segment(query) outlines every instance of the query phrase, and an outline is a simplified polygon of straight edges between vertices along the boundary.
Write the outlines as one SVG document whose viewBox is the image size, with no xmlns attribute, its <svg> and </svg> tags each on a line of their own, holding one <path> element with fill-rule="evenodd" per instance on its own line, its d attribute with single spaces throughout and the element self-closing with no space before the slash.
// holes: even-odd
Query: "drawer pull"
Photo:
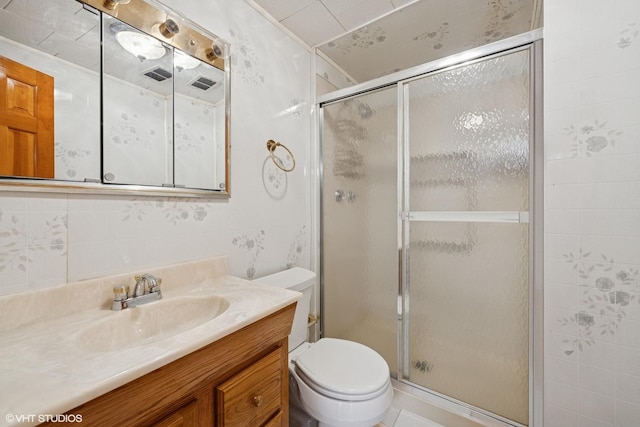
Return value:
<svg viewBox="0 0 640 427">
<path fill-rule="evenodd" d="M 253 403 L 256 407 L 260 407 L 262 405 L 263 401 L 263 400 L 262 396 L 258 395 L 257 395 L 253 397 Z"/>
</svg>

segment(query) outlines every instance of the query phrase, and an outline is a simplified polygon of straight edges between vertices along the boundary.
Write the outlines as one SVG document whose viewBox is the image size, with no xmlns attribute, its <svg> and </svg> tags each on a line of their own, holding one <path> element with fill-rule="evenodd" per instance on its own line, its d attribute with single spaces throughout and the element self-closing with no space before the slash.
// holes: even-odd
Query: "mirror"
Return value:
<svg viewBox="0 0 640 427">
<path fill-rule="evenodd" d="M 57 191 L 92 191 L 96 189 L 100 191 L 209 197 L 228 196 L 229 76 L 228 45 L 175 13 L 149 0 L 61 0 L 45 5 L 37 0 L 10 2 L 0 10 L 0 96 L 12 97 L 8 103 L 40 127 L 34 130 L 15 126 L 16 120 L 0 108 L 0 185 L 47 188 Z M 9 67 L 27 67 L 19 75 L 43 75 L 37 83 L 14 78 L 17 72 Z"/>
<path fill-rule="evenodd" d="M 173 158 L 172 141 L 173 119 L 173 66 L 171 53 L 161 42 L 108 15 L 103 15 L 103 45 L 104 49 L 103 76 L 103 179 L 105 183 L 165 186 L 173 183 Z"/>
<path fill-rule="evenodd" d="M 176 49 L 174 53 L 174 149 L 175 185 L 190 188 L 215 189 L 224 190 L 226 181 L 225 152 L 225 128 L 226 124 L 224 71 L 204 62 L 198 61 Z M 212 163 L 209 159 L 216 159 Z"/>
<path fill-rule="evenodd" d="M 0 64 L 0 94 L 5 94 L 6 100 L 1 100 L 0 104 L 9 107 L 0 114 L 0 156 L 4 159 L 0 175 L 52 179 L 68 181 L 100 180 L 100 20 L 96 14 L 84 9 L 80 3 L 72 0 L 53 2 L 47 6 L 35 0 L 26 0 L 10 3 L 0 10 L 0 58 L 4 66 Z M 44 136 L 22 122 L 35 121 L 31 116 L 38 116 L 39 111 L 32 111 L 32 105 L 41 105 L 47 103 L 48 116 L 54 119 L 46 127 L 54 131 Z M 28 81 L 27 74 L 42 73 L 53 81 L 52 88 L 40 92 L 34 81 Z M 33 164 L 41 160 L 42 146 L 54 153 L 46 158 L 47 166 Z M 42 168 L 48 169 L 49 173 L 37 173 Z M 34 145 L 41 145 L 40 149 L 34 152 Z"/>
</svg>

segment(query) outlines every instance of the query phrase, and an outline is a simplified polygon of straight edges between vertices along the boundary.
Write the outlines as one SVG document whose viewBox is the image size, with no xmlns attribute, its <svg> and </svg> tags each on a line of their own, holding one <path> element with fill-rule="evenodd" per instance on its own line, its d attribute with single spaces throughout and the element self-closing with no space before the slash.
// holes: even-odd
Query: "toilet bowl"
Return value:
<svg viewBox="0 0 640 427">
<path fill-rule="evenodd" d="M 376 352 L 367 346 L 351 341 L 332 338 L 323 338 L 314 343 L 307 342 L 307 322 L 312 292 L 316 277 L 315 273 L 298 267 L 255 280 L 260 283 L 273 286 L 283 287 L 304 293 L 297 305 L 289 341 L 289 364 L 291 425 L 312 426 L 317 421 L 321 427 L 372 427 L 382 420 L 393 398 L 393 391 L 389 376 L 389 369 L 385 360 Z"/>
</svg>

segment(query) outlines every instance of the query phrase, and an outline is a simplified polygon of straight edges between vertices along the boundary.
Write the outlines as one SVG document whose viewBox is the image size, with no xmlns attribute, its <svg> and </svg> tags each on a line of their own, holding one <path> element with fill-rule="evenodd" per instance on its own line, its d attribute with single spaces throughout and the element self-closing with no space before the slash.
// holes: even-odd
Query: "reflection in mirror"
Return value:
<svg viewBox="0 0 640 427">
<path fill-rule="evenodd" d="M 175 185 L 193 188 L 225 190 L 225 88 L 224 71 L 175 49 L 174 58 L 174 109 L 175 121 L 174 128 L 175 146 L 174 150 L 175 162 Z"/>
<path fill-rule="evenodd" d="M 0 1 L 0 98 L 0 104 L 11 106 L 0 110 L 0 185 L 4 189 L 20 191 L 29 187 L 60 192 L 95 192 L 154 194 L 200 197 L 229 197 L 229 47 L 226 42 L 153 0 L 58 0 L 51 2 L 36 0 Z"/>
<path fill-rule="evenodd" d="M 38 0 L 9 1 L 0 11 L 0 87 L 0 91 L 5 97 L 0 104 L 12 106 L 8 110 L 0 111 L 0 176 L 50 178 L 69 181 L 100 180 L 100 40 L 98 16 L 74 0 L 58 0 L 54 2 L 42 2 Z M 53 85 L 49 95 L 41 94 L 48 91 L 47 84 L 41 81 L 47 77 L 38 77 L 39 81 L 34 80 L 34 75 L 49 76 Z M 41 123 L 52 117 L 49 125 Z"/>
<path fill-rule="evenodd" d="M 103 15 L 103 44 L 104 48 L 103 85 L 103 182 L 107 183 L 163 186 L 173 184 L 173 146 L 172 142 L 173 122 L 173 65 L 172 48 L 124 23 L 107 15 Z"/>
</svg>

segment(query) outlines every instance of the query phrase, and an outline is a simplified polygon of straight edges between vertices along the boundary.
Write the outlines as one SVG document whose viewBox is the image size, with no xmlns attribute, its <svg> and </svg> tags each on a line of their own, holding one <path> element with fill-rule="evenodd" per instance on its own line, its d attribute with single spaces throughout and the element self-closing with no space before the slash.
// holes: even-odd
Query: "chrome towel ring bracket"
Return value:
<svg viewBox="0 0 640 427">
<path fill-rule="evenodd" d="M 273 140 L 267 140 L 267 148 L 270 154 L 272 160 L 277 167 L 285 172 L 290 172 L 294 170 L 295 166 L 295 158 L 293 154 L 290 149 L 289 149 L 284 145 L 280 143 Z M 274 156 L 274 152 L 279 146 L 285 149 L 291 158 L 292 164 L 290 168 L 286 168 L 282 163 L 282 161 Z"/>
</svg>

